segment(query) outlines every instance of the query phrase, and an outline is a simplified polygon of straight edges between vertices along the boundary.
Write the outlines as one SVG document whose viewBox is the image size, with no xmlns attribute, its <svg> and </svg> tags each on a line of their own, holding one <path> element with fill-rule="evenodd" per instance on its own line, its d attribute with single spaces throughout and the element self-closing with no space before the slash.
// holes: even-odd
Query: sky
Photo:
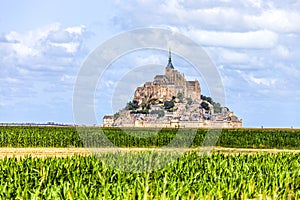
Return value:
<svg viewBox="0 0 300 200">
<path fill-rule="evenodd" d="M 165 0 L 99 1 L 85 0 L 46 0 L 42 1 L 34 0 L 17 1 L 13 0 L 0 0 L 0 122 L 28 122 L 43 123 L 51 121 L 59 123 L 74 124 L 72 100 L 75 82 L 82 65 L 89 55 L 100 45 L 114 36 L 134 29 L 152 27 L 161 28 L 178 32 L 190 38 L 204 49 L 215 65 L 223 82 L 226 98 L 226 104 L 238 117 L 243 119 L 243 127 L 300 127 L 300 119 L 299 115 L 300 107 L 300 66 L 300 1 L 294 0 L 279 1 L 261 0 L 185 0 Z M 111 98 L 120 80 L 129 66 L 137 67 L 152 64 L 164 66 L 167 64 L 167 51 L 149 50 L 141 50 L 121 56 L 111 64 L 95 93 L 95 113 L 100 125 L 103 114 L 110 114 L 114 111 Z M 203 89 L 203 94 L 209 96 L 203 77 L 197 75 L 189 68 L 189 64 L 179 56 L 173 55 L 173 64 L 175 68 L 184 73 L 188 79 L 198 79 Z M 145 78 L 147 74 L 145 66 Z"/>
</svg>

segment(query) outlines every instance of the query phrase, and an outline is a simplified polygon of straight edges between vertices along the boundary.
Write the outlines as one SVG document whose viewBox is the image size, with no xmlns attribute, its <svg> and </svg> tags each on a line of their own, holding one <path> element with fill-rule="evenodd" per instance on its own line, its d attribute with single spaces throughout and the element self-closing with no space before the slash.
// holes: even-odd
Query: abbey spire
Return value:
<svg viewBox="0 0 300 200">
<path fill-rule="evenodd" d="M 169 58 L 167 68 L 169 67 L 170 68 L 174 69 L 173 65 L 172 64 L 171 54 L 171 50 L 169 47 Z"/>
</svg>

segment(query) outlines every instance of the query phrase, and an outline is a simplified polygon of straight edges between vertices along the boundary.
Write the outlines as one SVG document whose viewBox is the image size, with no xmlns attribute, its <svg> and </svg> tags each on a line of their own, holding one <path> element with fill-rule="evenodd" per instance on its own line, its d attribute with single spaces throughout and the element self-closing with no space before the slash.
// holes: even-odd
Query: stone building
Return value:
<svg viewBox="0 0 300 200">
<path fill-rule="evenodd" d="M 114 121 L 114 116 L 112 115 L 105 115 L 103 118 L 103 126 L 105 127 L 109 127 L 113 125 Z"/>
<path fill-rule="evenodd" d="M 170 100 L 174 97 L 177 97 L 178 93 L 182 94 L 184 98 L 190 98 L 194 100 L 200 100 L 201 95 L 201 91 L 200 84 L 198 80 L 192 81 L 187 81 L 184 75 L 174 69 L 172 62 L 171 55 L 171 51 L 169 51 L 169 58 L 168 63 L 165 69 L 165 75 L 155 75 L 153 82 L 146 82 L 142 87 L 138 87 L 135 91 L 133 100 L 139 102 L 139 104 L 148 102 L 152 99 Z"/>
</svg>

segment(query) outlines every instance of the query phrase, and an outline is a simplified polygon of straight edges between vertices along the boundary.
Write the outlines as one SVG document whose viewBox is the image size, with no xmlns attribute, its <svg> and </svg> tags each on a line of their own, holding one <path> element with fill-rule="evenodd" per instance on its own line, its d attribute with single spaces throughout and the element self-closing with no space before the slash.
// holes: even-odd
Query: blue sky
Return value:
<svg viewBox="0 0 300 200">
<path fill-rule="evenodd" d="M 300 78 L 299 58 L 300 52 L 300 1 L 292 0 L 283 1 L 237 0 L 206 0 L 202 1 L 190 0 L 185 1 L 179 0 L 160 1 L 156 0 L 130 1 L 84 1 L 76 0 L 52 1 L 25 0 L 27 1 L 2 0 L 0 8 L 0 122 L 44 122 L 53 121 L 63 123 L 73 123 L 72 99 L 74 84 L 81 65 L 88 55 L 100 44 L 118 33 L 142 27 L 158 27 L 180 32 L 195 41 L 204 48 L 216 66 L 224 84 L 226 96 L 226 105 L 242 119 L 245 127 L 300 127 L 300 119 L 299 115 L 300 107 Z M 102 84 L 96 92 L 96 113 L 100 123 L 103 114 L 112 112 L 111 106 L 103 106 L 103 104 L 110 101 L 110 96 L 116 85 L 115 72 L 128 66 L 135 66 L 151 64 L 165 65 L 167 61 L 167 53 L 162 51 L 143 51 L 127 55 L 114 62 L 107 74 L 107 82 Z M 189 78 L 195 78 L 194 74 L 187 70 L 188 65 L 174 55 L 173 64 Z M 204 89 L 206 83 L 201 83 Z M 201 77 L 197 77 L 201 81 Z"/>
</svg>

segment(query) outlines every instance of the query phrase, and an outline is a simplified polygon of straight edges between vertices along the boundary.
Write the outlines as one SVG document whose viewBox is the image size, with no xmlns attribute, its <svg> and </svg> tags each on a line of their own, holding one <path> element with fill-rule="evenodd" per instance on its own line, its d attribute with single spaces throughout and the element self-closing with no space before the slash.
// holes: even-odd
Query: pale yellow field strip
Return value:
<svg viewBox="0 0 300 200">
<path fill-rule="evenodd" d="M 182 153 L 190 151 L 194 151 L 200 153 L 207 152 L 208 150 L 212 150 L 208 152 L 220 152 L 226 154 L 242 154 L 265 153 L 282 153 L 280 152 L 289 153 L 300 153 L 300 150 L 273 149 L 256 149 L 238 148 L 234 148 L 214 147 L 211 149 L 203 148 L 203 147 L 184 149 L 175 148 L 171 149 L 157 148 L 98 148 L 94 149 L 80 148 L 14 148 L 7 147 L 3 148 L 0 148 L 0 159 L 3 159 L 5 157 L 14 157 L 18 158 L 28 156 L 43 158 L 44 157 L 64 157 L 76 155 L 80 155 L 85 156 L 90 155 L 93 153 L 105 153 L 128 152 L 142 152 L 146 151 L 169 152 L 175 152 Z"/>
<path fill-rule="evenodd" d="M 40 157 L 65 157 L 75 155 L 88 155 L 91 153 L 85 148 L 0 148 L 0 158 L 9 157 L 16 157 L 18 158 L 27 156 Z"/>
</svg>

